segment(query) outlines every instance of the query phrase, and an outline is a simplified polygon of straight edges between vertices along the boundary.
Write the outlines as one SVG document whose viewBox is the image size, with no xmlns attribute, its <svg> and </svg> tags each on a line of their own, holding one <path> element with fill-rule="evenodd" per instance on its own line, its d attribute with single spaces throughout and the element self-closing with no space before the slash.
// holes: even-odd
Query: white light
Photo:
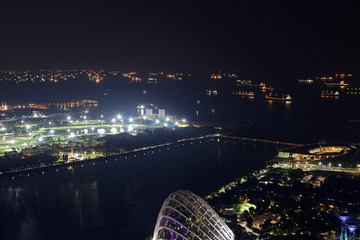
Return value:
<svg viewBox="0 0 360 240">
<path fill-rule="evenodd" d="M 168 117 L 164 120 L 169 121 L 170 119 Z"/>
<path fill-rule="evenodd" d="M 177 122 L 175 122 L 175 125 L 178 126 L 180 124 Z"/>
<path fill-rule="evenodd" d="M 186 119 L 182 119 L 182 122 L 185 123 L 186 121 Z"/>
<path fill-rule="evenodd" d="M 143 116 L 143 119 L 146 120 L 148 118 L 145 116 Z"/>
<path fill-rule="evenodd" d="M 72 131 L 70 134 L 70 138 L 74 138 L 75 136 L 75 135 Z"/>
<path fill-rule="evenodd" d="M 161 122 L 158 120 L 154 121 L 158 124 Z"/>
<path fill-rule="evenodd" d="M 67 132 L 70 132 L 70 129 L 67 129 Z"/>
<path fill-rule="evenodd" d="M 117 129 L 113 127 L 112 129 L 111 127 L 111 133 L 117 133 Z"/>
<path fill-rule="evenodd" d="M 120 133 L 124 133 L 126 131 L 122 128 L 120 128 Z"/>
<path fill-rule="evenodd" d="M 71 120 L 71 117 L 69 116 L 68 115 L 67 120 Z"/>
<path fill-rule="evenodd" d="M 39 142 L 42 142 L 43 140 L 42 136 L 41 138 L 40 136 L 38 139 Z"/>
<path fill-rule="evenodd" d="M 49 125 L 53 124 L 51 123 L 53 122 L 49 122 Z"/>
<path fill-rule="evenodd" d="M 105 116 L 101 115 L 101 119 L 102 118 Z"/>
<path fill-rule="evenodd" d="M 88 129 L 84 129 L 84 134 L 88 134 Z"/>
<path fill-rule="evenodd" d="M 144 108 L 144 105 L 141 105 L 141 108 Z"/>
<path fill-rule="evenodd" d="M 50 130 L 50 133 L 53 134 L 54 134 L 54 130 Z"/>
<path fill-rule="evenodd" d="M 27 146 L 27 143 L 24 143 L 23 146 Z"/>
<path fill-rule="evenodd" d="M 164 123 L 164 126 L 167 127 L 168 125 L 168 123 Z"/>
<path fill-rule="evenodd" d="M 131 118 L 129 118 L 129 122 L 133 122 L 133 119 Z"/>
<path fill-rule="evenodd" d="M 32 136 L 32 133 L 28 133 L 29 136 Z"/>
<path fill-rule="evenodd" d="M 121 115 L 120 114 L 116 116 L 118 117 L 116 118 L 121 119 Z"/>
<path fill-rule="evenodd" d="M 84 119 L 87 119 L 87 116 L 84 116 Z"/>
<path fill-rule="evenodd" d="M 105 133 L 105 129 L 99 129 L 96 131 L 100 134 L 104 134 Z"/>
<path fill-rule="evenodd" d="M 5 127 L 2 127 L 1 130 L 4 131 L 5 129 Z"/>
<path fill-rule="evenodd" d="M 15 140 L 11 140 L 10 143 L 13 144 L 15 143 Z"/>
<path fill-rule="evenodd" d="M 114 118 L 110 121 L 113 123 L 117 122 L 116 121 L 116 119 Z"/>
<path fill-rule="evenodd" d="M 128 132 L 129 132 L 133 131 L 133 127 L 132 126 L 128 126 Z"/>
</svg>

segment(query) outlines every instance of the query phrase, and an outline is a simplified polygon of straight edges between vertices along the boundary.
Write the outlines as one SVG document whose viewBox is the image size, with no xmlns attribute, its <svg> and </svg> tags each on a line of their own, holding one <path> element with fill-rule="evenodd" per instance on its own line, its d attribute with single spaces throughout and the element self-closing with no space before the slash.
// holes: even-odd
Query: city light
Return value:
<svg viewBox="0 0 360 240">
<path fill-rule="evenodd" d="M 155 121 L 157 125 L 158 124 L 161 122 L 158 120 Z"/>
<path fill-rule="evenodd" d="M 164 126 L 167 127 L 168 125 L 168 123 L 164 123 Z"/>
<path fill-rule="evenodd" d="M 15 143 L 15 140 L 11 140 L 10 143 L 13 144 Z"/>
<path fill-rule="evenodd" d="M 128 132 L 129 132 L 133 131 L 133 127 L 132 126 L 128 126 Z"/>
<path fill-rule="evenodd" d="M 105 134 L 105 129 L 99 129 L 96 131 L 100 134 Z"/>
<path fill-rule="evenodd" d="M 122 118 L 120 114 L 116 116 L 118 117 L 116 118 L 121 119 Z"/>
<path fill-rule="evenodd" d="M 126 131 L 122 128 L 120 128 L 120 133 L 124 133 Z"/>
<path fill-rule="evenodd" d="M 164 120 L 169 121 L 171 119 L 168 117 Z"/>
<path fill-rule="evenodd" d="M 88 129 L 84 129 L 83 132 L 84 130 L 84 134 L 88 134 Z"/>
<path fill-rule="evenodd" d="M 50 133 L 53 134 L 54 134 L 54 130 L 50 130 Z"/>
<path fill-rule="evenodd" d="M 71 120 L 71 117 L 69 116 L 68 115 L 67 120 Z"/>
<path fill-rule="evenodd" d="M 129 122 L 133 122 L 133 119 L 131 118 L 129 118 Z"/>
<path fill-rule="evenodd" d="M 117 122 L 116 121 L 116 119 L 114 118 L 110 121 L 113 123 Z"/>
<path fill-rule="evenodd" d="M 75 136 L 75 135 L 72 131 L 70 134 L 70 138 L 74 138 Z"/>
<path fill-rule="evenodd" d="M 114 127 L 112 128 L 111 129 L 111 133 L 117 133 L 117 129 Z"/>
<path fill-rule="evenodd" d="M 175 125 L 178 126 L 180 124 L 177 122 L 175 122 Z"/>
<path fill-rule="evenodd" d="M 186 123 L 186 119 L 182 119 L 182 122 L 185 123 Z"/>
<path fill-rule="evenodd" d="M 43 140 L 43 137 L 39 137 L 38 140 L 40 142 L 44 141 Z"/>
</svg>

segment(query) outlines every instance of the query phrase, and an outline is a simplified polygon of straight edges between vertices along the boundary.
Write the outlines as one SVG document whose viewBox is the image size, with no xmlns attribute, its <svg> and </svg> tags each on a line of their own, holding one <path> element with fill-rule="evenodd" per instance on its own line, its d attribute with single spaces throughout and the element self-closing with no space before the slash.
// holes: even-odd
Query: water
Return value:
<svg viewBox="0 0 360 240">
<path fill-rule="evenodd" d="M 181 144 L 159 150 L 134 157 L 112 159 L 107 161 L 91 163 L 68 170 L 40 172 L 30 177 L 18 178 L 14 180 L 7 180 L 0 183 L 0 239 L 24 239 L 28 240 L 49 239 L 143 239 L 151 237 L 158 212 L 164 200 L 170 193 L 179 189 L 188 189 L 201 196 L 217 189 L 224 184 L 248 173 L 262 165 L 276 153 L 276 146 L 272 145 L 259 143 L 227 142 L 212 140 Z"/>
</svg>

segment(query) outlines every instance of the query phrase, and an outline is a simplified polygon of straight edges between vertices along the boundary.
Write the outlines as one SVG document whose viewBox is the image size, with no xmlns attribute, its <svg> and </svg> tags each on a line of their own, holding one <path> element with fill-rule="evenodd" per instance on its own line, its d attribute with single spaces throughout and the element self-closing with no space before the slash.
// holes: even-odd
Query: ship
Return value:
<svg viewBox="0 0 360 240">
<path fill-rule="evenodd" d="M 254 92 L 250 91 L 251 92 L 245 91 L 233 91 L 234 96 L 235 95 L 238 95 L 244 97 L 250 98 L 254 98 L 255 95 Z"/>
<path fill-rule="evenodd" d="M 289 102 L 287 101 L 292 101 L 292 97 L 288 94 L 284 95 L 284 93 L 280 98 L 277 94 L 269 93 L 270 94 L 266 94 L 265 97 L 266 99 L 271 100 L 280 101 L 284 101 Z"/>
<path fill-rule="evenodd" d="M 325 85 L 328 87 L 344 87 L 350 85 L 348 84 L 343 81 L 342 81 L 338 83 L 333 83 L 325 82 Z"/>
<path fill-rule="evenodd" d="M 339 97 L 339 95 L 340 95 L 338 91 L 330 91 L 326 90 L 325 92 L 324 89 L 321 93 L 321 97 Z"/>
</svg>

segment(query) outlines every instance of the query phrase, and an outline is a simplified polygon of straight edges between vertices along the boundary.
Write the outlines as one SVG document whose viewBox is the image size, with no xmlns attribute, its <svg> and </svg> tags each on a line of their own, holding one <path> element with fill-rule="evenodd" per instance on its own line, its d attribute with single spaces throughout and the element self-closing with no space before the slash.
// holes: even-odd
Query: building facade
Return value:
<svg viewBox="0 0 360 240">
<path fill-rule="evenodd" d="M 168 198 L 164 202 L 158 216 L 153 236 L 153 240 L 201 240 L 205 239 L 214 240 L 234 240 L 234 234 L 220 217 L 203 199 L 191 192 L 186 190 L 180 190 L 170 194 Z"/>
</svg>

